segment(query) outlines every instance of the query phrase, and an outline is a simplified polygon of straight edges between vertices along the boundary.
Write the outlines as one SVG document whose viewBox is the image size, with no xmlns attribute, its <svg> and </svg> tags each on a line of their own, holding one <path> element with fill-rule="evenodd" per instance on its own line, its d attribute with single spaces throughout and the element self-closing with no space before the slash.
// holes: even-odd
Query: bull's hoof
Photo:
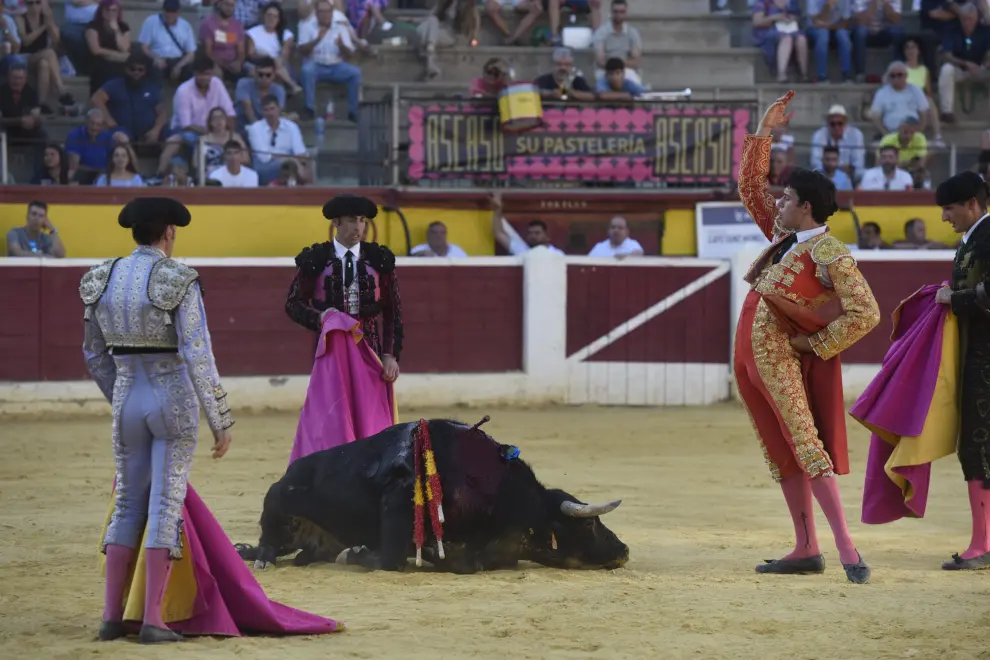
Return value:
<svg viewBox="0 0 990 660">
<path fill-rule="evenodd" d="M 253 561 L 257 560 L 259 552 L 259 547 L 244 543 L 234 544 L 235 549 L 243 561 Z"/>
<path fill-rule="evenodd" d="M 257 559 L 254 563 L 254 568 L 257 570 L 264 570 L 270 567 L 274 567 L 276 565 L 275 562 L 268 562 L 261 559 Z"/>
<path fill-rule="evenodd" d="M 363 565 L 362 561 L 365 557 L 361 554 L 368 552 L 368 548 L 365 546 L 355 546 L 357 547 L 347 548 L 337 555 L 335 562 L 336 564 L 347 565 Z"/>
<path fill-rule="evenodd" d="M 295 555 L 292 560 L 292 564 L 297 567 L 306 566 L 315 562 L 317 559 L 315 550 L 307 548 L 302 550 Z"/>
</svg>

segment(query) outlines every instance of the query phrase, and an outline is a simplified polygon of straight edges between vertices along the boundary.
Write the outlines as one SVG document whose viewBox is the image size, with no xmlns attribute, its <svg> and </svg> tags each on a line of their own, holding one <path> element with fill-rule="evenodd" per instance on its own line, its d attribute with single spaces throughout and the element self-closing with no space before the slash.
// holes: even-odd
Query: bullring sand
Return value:
<svg viewBox="0 0 990 660">
<path fill-rule="evenodd" d="M 853 473 L 840 481 L 854 538 L 875 572 L 872 584 L 861 587 L 846 582 L 823 515 L 816 518 L 827 565 L 825 576 L 757 577 L 753 565 L 790 548 L 792 529 L 780 492 L 768 475 L 745 413 L 735 404 L 703 409 L 562 408 L 535 410 L 403 410 L 402 419 L 448 415 L 473 423 L 487 411 L 493 418 L 485 428 L 501 442 L 517 444 L 543 481 L 590 500 L 624 499 L 623 505 L 603 519 L 632 548 L 630 564 L 618 571 L 566 572 L 536 567 L 473 576 L 372 573 L 341 566 L 281 567 L 258 574 L 262 585 L 273 599 L 345 621 L 347 631 L 326 637 L 190 640 L 176 648 L 138 647 L 129 642 L 94 642 L 103 601 L 96 554 L 112 478 L 108 418 L 1 422 L 0 427 L 0 656 L 11 659 L 146 658 L 386 658 L 411 659 L 625 658 L 658 659 L 699 658 L 841 660 L 853 658 L 990 659 L 990 573 L 944 573 L 938 566 L 968 543 L 969 516 L 959 467 L 952 456 L 936 464 L 927 518 L 871 528 L 858 523 L 868 434 L 850 420 Z M 233 448 L 223 461 L 210 461 L 208 433 L 198 450 L 191 480 L 233 540 L 257 542 L 257 519 L 265 490 L 284 470 L 296 426 L 292 415 L 239 417 Z"/>
</svg>

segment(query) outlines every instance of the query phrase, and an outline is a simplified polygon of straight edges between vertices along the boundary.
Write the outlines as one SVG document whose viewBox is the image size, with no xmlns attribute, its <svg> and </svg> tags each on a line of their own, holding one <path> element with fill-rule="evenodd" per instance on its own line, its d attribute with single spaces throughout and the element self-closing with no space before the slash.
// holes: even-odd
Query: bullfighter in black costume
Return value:
<svg viewBox="0 0 990 660">
<path fill-rule="evenodd" d="M 945 570 L 969 570 L 990 568 L 990 442 L 990 294 L 990 223 L 987 211 L 988 186 L 979 175 L 972 172 L 964 172 L 950 178 L 937 187 L 936 203 L 942 207 L 942 220 L 949 222 L 957 233 L 963 234 L 955 256 L 951 284 L 938 292 L 936 301 L 949 305 L 959 321 L 961 364 L 961 429 L 956 452 L 968 487 L 972 518 L 972 537 L 968 549 L 942 565 Z"/>
</svg>

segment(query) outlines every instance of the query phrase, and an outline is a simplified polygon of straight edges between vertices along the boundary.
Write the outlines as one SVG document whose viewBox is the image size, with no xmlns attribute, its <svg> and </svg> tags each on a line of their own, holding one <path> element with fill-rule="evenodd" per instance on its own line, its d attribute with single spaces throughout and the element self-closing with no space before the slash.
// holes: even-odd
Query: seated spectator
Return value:
<svg viewBox="0 0 990 660">
<path fill-rule="evenodd" d="M 162 185 L 168 187 L 190 187 L 196 185 L 189 173 L 190 169 L 188 164 L 184 158 L 177 156 L 170 161 L 169 166 L 163 181 Z"/>
<path fill-rule="evenodd" d="M 209 172 L 224 165 L 224 146 L 230 141 L 234 141 L 241 145 L 242 162 L 247 166 L 251 162 L 250 153 L 244 140 L 238 132 L 230 127 L 226 112 L 220 107 L 215 107 L 209 113 L 207 121 L 207 132 L 201 137 L 196 154 L 198 170 L 198 149 L 203 149 L 204 172 Z"/>
<path fill-rule="evenodd" d="M 61 146 L 53 143 L 45 147 L 42 165 L 31 180 L 31 185 L 71 185 L 73 173 L 69 167 L 69 159 L 65 154 Z"/>
<path fill-rule="evenodd" d="M 63 106 L 72 106 L 75 102 L 73 96 L 67 92 L 61 76 L 59 60 L 56 50 L 60 41 L 60 32 L 53 19 L 47 0 L 26 0 L 27 12 L 16 18 L 21 42 L 19 54 L 25 58 L 29 68 L 36 68 L 40 106 L 42 114 L 53 114 L 54 98 Z"/>
<path fill-rule="evenodd" d="M 295 40 L 292 31 L 287 29 L 282 8 L 280 2 L 269 2 L 263 9 L 262 17 L 263 23 L 248 30 L 246 34 L 247 38 L 246 47 L 247 59 L 252 65 L 249 69 L 253 68 L 253 63 L 264 57 L 274 60 L 277 79 L 289 86 L 293 94 L 300 92 L 301 88 L 293 79 L 287 68 L 287 64 L 290 60 Z"/>
<path fill-rule="evenodd" d="M 806 36 L 801 31 L 799 25 L 802 19 L 801 10 L 798 0 L 756 0 L 752 8 L 752 34 L 754 45 L 762 51 L 768 67 L 771 71 L 776 71 L 778 83 L 788 82 L 788 70 L 792 58 L 796 58 L 802 82 L 808 82 L 808 45 Z"/>
<path fill-rule="evenodd" d="M 384 33 L 391 30 L 393 25 L 384 18 L 383 11 L 387 8 L 389 0 L 346 0 L 347 14 L 359 37 L 363 39 L 367 38 L 376 25 L 380 25 Z"/>
<path fill-rule="evenodd" d="M 926 226 L 924 220 L 918 218 L 914 218 L 907 221 L 904 226 L 905 235 L 905 239 L 901 241 L 895 241 L 892 246 L 895 249 L 950 249 L 948 245 L 939 242 L 929 241 L 926 235 Z"/>
<path fill-rule="evenodd" d="M 836 190 L 844 190 L 849 191 L 853 190 L 852 181 L 846 172 L 839 168 L 840 156 L 840 149 L 834 146 L 825 146 L 822 151 L 822 166 L 817 170 L 832 180 L 835 186 Z"/>
<path fill-rule="evenodd" d="M 118 144 L 113 148 L 106 171 L 98 177 L 93 186 L 137 187 L 145 185 L 143 180 L 137 169 L 137 159 L 129 144 Z"/>
<path fill-rule="evenodd" d="M 596 88 L 597 97 L 602 100 L 615 101 L 631 100 L 639 97 L 644 93 L 644 89 L 636 82 L 630 79 L 626 75 L 624 63 L 617 58 L 611 58 L 606 64 L 606 78 L 598 81 Z"/>
<path fill-rule="evenodd" d="M 642 81 L 638 70 L 642 53 L 642 39 L 637 29 L 626 22 L 627 10 L 627 0 L 611 0 L 611 20 L 598 28 L 592 36 L 592 45 L 596 60 L 596 81 L 601 82 L 606 76 L 606 62 L 617 57 L 625 63 L 625 74 L 628 79 L 641 85 Z"/>
<path fill-rule="evenodd" d="M 946 146 L 941 136 L 939 115 L 933 97 L 930 69 L 922 62 L 922 42 L 920 37 L 912 37 L 904 40 L 903 51 L 903 57 L 907 72 L 907 82 L 919 88 L 924 92 L 929 108 L 926 114 L 925 124 L 931 126 L 933 134 L 933 146 L 940 148 Z"/>
<path fill-rule="evenodd" d="M 852 0 L 807 0 L 807 34 L 813 45 L 817 79 L 818 83 L 828 81 L 828 56 L 830 43 L 834 42 L 837 46 L 841 73 L 843 81 L 852 81 L 852 47 L 849 29 L 852 16 Z"/>
<path fill-rule="evenodd" d="M 442 72 L 436 60 L 436 50 L 456 47 L 459 36 L 464 36 L 471 43 L 476 45 L 480 25 L 475 0 L 440 0 L 431 12 L 417 27 L 419 53 L 426 63 L 426 80 L 433 80 L 441 77 Z M 302 38 L 302 24 L 300 24 L 300 42 Z"/>
<path fill-rule="evenodd" d="M 855 56 L 855 70 L 857 82 L 865 82 L 867 48 L 877 46 L 892 48 L 892 60 L 899 60 L 902 56 L 902 46 L 906 33 L 901 23 L 901 0 L 852 0 L 853 26 L 853 48 Z"/>
<path fill-rule="evenodd" d="M 573 55 L 570 48 L 558 47 L 553 52 L 554 71 L 540 76 L 533 82 L 539 90 L 542 98 L 552 100 L 565 100 L 572 99 L 586 101 L 595 99 L 595 93 L 582 75 L 575 75 Z"/>
<path fill-rule="evenodd" d="M 350 32 L 344 27 L 333 24 L 334 6 L 327 0 L 319 0 L 316 4 L 317 24 L 308 23 L 300 27 L 300 45 L 298 50 L 305 57 L 301 69 L 301 77 L 307 118 L 312 118 L 316 113 L 316 83 L 322 81 L 345 85 L 348 96 L 348 119 L 356 123 L 360 97 L 362 78 L 360 69 L 342 59 L 342 49 L 350 53 L 355 51 Z"/>
<path fill-rule="evenodd" d="M 88 26 L 94 19 L 99 8 L 99 0 L 65 0 L 65 22 L 60 25 L 60 40 L 66 54 L 79 75 L 89 75 L 89 69 L 88 64 L 90 60 L 89 51 L 85 37 L 85 32 Z"/>
<path fill-rule="evenodd" d="M 216 169 L 209 173 L 208 178 L 218 182 L 224 187 L 259 187 L 259 175 L 252 169 L 242 164 L 243 157 L 241 144 L 231 139 L 224 147 L 224 166 Z"/>
<path fill-rule="evenodd" d="M 568 8 L 574 15 L 589 15 L 589 23 L 593 34 L 601 25 L 601 0 L 548 0 L 546 6 L 552 42 L 552 46 L 563 46 L 560 23 L 561 8 Z"/>
<path fill-rule="evenodd" d="M 171 134 L 167 139 L 159 161 L 157 178 L 163 176 L 171 160 L 184 145 L 191 150 L 196 146 L 201 135 L 207 133 L 207 121 L 212 108 L 220 107 L 227 114 L 229 127 L 236 126 L 236 114 L 230 97 L 222 81 L 213 75 L 214 63 L 204 55 L 198 55 L 193 65 L 194 77 L 180 85 L 176 90 L 173 100 L 173 114 L 171 122 Z"/>
<path fill-rule="evenodd" d="M 489 199 L 493 209 L 492 218 L 492 229 L 496 243 L 512 255 L 523 255 L 533 248 L 544 247 L 551 252 L 563 255 L 561 250 L 552 244 L 546 223 L 539 219 L 535 219 L 528 222 L 525 237 L 521 238 L 513 231 L 511 236 L 506 229 L 508 223 L 503 216 L 502 205 L 502 192 L 492 192 Z"/>
<path fill-rule="evenodd" d="M 9 230 L 6 236 L 7 250 L 7 257 L 43 257 L 64 258 L 66 253 L 65 249 L 57 230 L 47 216 L 47 203 L 40 201 L 33 201 L 28 204 L 26 225 L 19 227 L 15 227 Z"/>
<path fill-rule="evenodd" d="M 247 130 L 249 143 L 253 153 L 253 165 L 259 176 L 261 185 L 266 185 L 277 176 L 283 159 L 295 159 L 301 162 L 300 172 L 304 170 L 308 160 L 307 151 L 303 141 L 301 132 L 297 123 L 280 116 L 281 109 L 276 98 L 270 95 L 262 99 L 262 111 L 264 118 L 250 125 Z M 302 179 L 309 180 L 308 176 L 302 175 Z"/>
<path fill-rule="evenodd" d="M 10 145 L 32 145 L 39 156 L 42 152 L 47 136 L 42 127 L 41 110 L 37 93 L 28 83 L 27 65 L 20 63 L 10 65 L 6 83 L 0 86 L 0 123 L 4 128 Z"/>
<path fill-rule="evenodd" d="M 15 64 L 26 65 L 26 57 L 18 54 L 21 44 L 16 17 L 5 12 L 0 4 L 0 67 L 0 73 L 8 73 L 10 65 Z"/>
<path fill-rule="evenodd" d="M 869 250 L 890 249 L 890 245 L 882 240 L 880 226 L 874 222 L 866 222 L 860 227 L 859 238 L 857 248 L 861 250 Z"/>
<path fill-rule="evenodd" d="M 644 250 L 639 242 L 631 238 L 627 220 L 621 216 L 616 216 L 611 219 L 608 232 L 608 238 L 596 244 L 589 253 L 589 257 L 612 257 L 621 260 L 631 256 L 644 256 Z"/>
<path fill-rule="evenodd" d="M 427 228 L 427 242 L 413 247 L 410 252 L 410 256 L 466 258 L 467 254 L 461 247 L 448 242 L 448 231 L 446 225 L 439 221 L 433 221 Z"/>
<path fill-rule="evenodd" d="M 270 187 L 293 187 L 300 185 L 301 175 L 299 164 L 293 160 L 282 160 L 277 176 L 267 184 Z"/>
<path fill-rule="evenodd" d="M 70 163 L 69 167 L 75 174 L 76 181 L 84 185 L 91 184 L 101 173 L 106 171 L 109 165 L 109 155 L 115 144 L 127 141 L 127 136 L 121 132 L 107 129 L 104 112 L 96 107 L 87 112 L 85 124 L 75 127 L 66 137 L 65 144 Z"/>
<path fill-rule="evenodd" d="M 286 96 L 285 88 L 280 84 L 274 82 L 275 72 L 275 62 L 270 58 L 265 57 L 258 60 L 255 64 L 254 75 L 242 78 L 237 82 L 234 99 L 236 106 L 238 128 L 243 129 L 248 125 L 257 121 L 261 115 L 261 99 L 269 94 L 276 97 L 280 106 L 284 108 Z"/>
<path fill-rule="evenodd" d="M 199 39 L 202 43 L 206 56 L 216 64 L 217 75 L 223 79 L 232 82 L 238 80 L 244 73 L 243 67 L 246 56 L 246 33 L 242 24 L 233 16 L 235 4 L 233 0 L 218 0 L 214 6 L 214 12 L 201 21 L 199 29 Z"/>
<path fill-rule="evenodd" d="M 793 168 L 787 153 L 781 150 L 771 152 L 770 170 L 768 174 L 768 181 L 770 186 L 778 187 L 782 187 L 786 186 L 788 178 Z"/>
<path fill-rule="evenodd" d="M 484 8 L 489 18 L 503 36 L 506 45 L 518 45 L 524 42 L 543 13 L 543 3 L 539 0 L 484 0 Z M 502 6 L 512 6 L 516 13 L 523 16 L 514 32 L 510 30 L 502 15 Z"/>
<path fill-rule="evenodd" d="M 957 83 L 984 83 L 990 79 L 990 71 L 987 67 L 987 57 L 990 52 L 990 28 L 978 24 L 979 14 L 974 5 L 966 5 L 959 10 L 959 28 L 950 32 L 943 41 L 942 50 L 943 63 L 938 77 L 939 99 L 943 122 L 953 123 L 955 121 L 953 113 Z"/>
<path fill-rule="evenodd" d="M 168 114 L 163 97 L 163 92 L 161 84 L 148 76 L 149 59 L 142 53 L 134 53 L 128 58 L 123 77 L 113 79 L 105 83 L 92 97 L 90 105 L 103 111 L 107 127 L 125 133 L 131 141 L 147 144 L 158 144 L 162 138 L 162 133 L 168 120 Z"/>
<path fill-rule="evenodd" d="M 510 84 L 512 80 L 511 67 L 503 58 L 490 58 L 483 67 L 483 76 L 473 80 L 469 88 L 468 95 L 473 98 L 480 98 L 497 99 L 502 90 Z"/>
<path fill-rule="evenodd" d="M 919 130 L 920 123 L 916 118 L 910 117 L 903 121 L 898 131 L 885 135 L 880 142 L 880 147 L 891 146 L 897 147 L 899 154 L 899 165 L 903 166 L 914 160 L 919 160 L 922 167 L 926 164 L 928 156 L 927 147 L 927 139 Z M 879 149 L 876 156 L 879 160 Z"/>
<path fill-rule="evenodd" d="M 913 189 L 914 181 L 910 174 L 906 171 L 897 167 L 899 156 L 897 146 L 886 146 L 881 148 L 879 157 L 880 165 L 869 169 L 865 171 L 858 189 L 865 191 L 900 191 Z"/>
<path fill-rule="evenodd" d="M 877 138 L 899 129 L 905 120 L 909 118 L 917 119 L 923 123 L 929 108 L 928 102 L 923 91 L 907 82 L 907 66 L 902 62 L 892 62 L 888 67 L 884 79 L 884 83 L 875 93 L 869 112 L 870 119 L 877 132 Z"/>
<path fill-rule="evenodd" d="M 195 32 L 189 22 L 180 16 L 180 0 L 163 0 L 162 13 L 149 16 L 143 23 L 138 40 L 144 53 L 153 63 L 154 79 L 159 80 L 168 80 L 176 85 L 192 77 L 192 63 L 197 49 Z"/>
<path fill-rule="evenodd" d="M 813 170 L 822 170 L 824 148 L 828 146 L 837 147 L 839 155 L 838 168 L 847 174 L 853 183 L 859 179 L 865 169 L 865 141 L 862 132 L 856 127 L 849 124 L 846 110 L 843 105 L 835 104 L 828 109 L 826 117 L 826 125 L 816 130 L 812 137 L 810 164 Z"/>
<path fill-rule="evenodd" d="M 907 165 L 907 171 L 911 174 L 913 181 L 913 188 L 916 190 L 929 190 L 931 187 L 931 178 L 925 162 L 920 157 L 915 157 L 910 160 Z"/>
<path fill-rule="evenodd" d="M 105 82 L 123 75 L 124 64 L 130 56 L 131 38 L 129 25 L 122 20 L 122 11 L 118 0 L 100 0 L 100 4 L 92 22 L 86 28 L 85 37 L 89 51 L 90 95 L 94 94 Z"/>
</svg>

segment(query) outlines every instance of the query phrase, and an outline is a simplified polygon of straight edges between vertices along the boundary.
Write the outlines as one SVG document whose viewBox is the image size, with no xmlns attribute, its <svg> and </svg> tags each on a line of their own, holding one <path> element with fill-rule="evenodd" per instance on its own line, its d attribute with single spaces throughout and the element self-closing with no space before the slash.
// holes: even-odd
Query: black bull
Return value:
<svg viewBox="0 0 990 660">
<path fill-rule="evenodd" d="M 479 428 L 449 420 L 429 420 L 428 427 L 442 490 L 444 559 L 439 556 L 427 513 L 423 558 L 439 570 L 462 573 L 515 567 L 521 559 L 556 568 L 618 568 L 627 562 L 629 550 L 598 518 L 618 507 L 620 500 L 604 505 L 584 504 L 565 491 L 545 488 L 513 447 L 500 444 Z M 418 422 L 397 424 L 373 436 L 297 459 L 268 491 L 260 520 L 261 532 L 258 547 L 238 545 L 241 556 L 261 568 L 276 564 L 276 558 L 301 549 L 292 562 L 297 565 L 336 560 L 372 569 L 403 570 L 415 552 L 413 487 L 415 479 L 414 438 Z"/>
</svg>

